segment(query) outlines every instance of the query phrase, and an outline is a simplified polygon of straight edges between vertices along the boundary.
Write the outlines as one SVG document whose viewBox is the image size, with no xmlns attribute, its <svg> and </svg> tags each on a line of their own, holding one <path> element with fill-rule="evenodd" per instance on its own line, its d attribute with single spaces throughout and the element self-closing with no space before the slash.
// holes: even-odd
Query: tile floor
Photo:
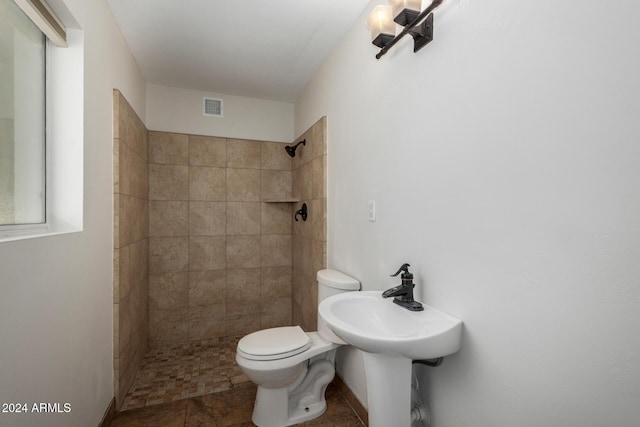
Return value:
<svg viewBox="0 0 640 427">
<path fill-rule="evenodd" d="M 235 362 L 235 350 L 238 341 L 242 336 L 236 336 L 215 338 L 191 343 L 163 345 L 149 350 L 142 362 L 139 370 L 122 406 L 122 411 L 184 399 L 232 389 L 234 385 L 249 381 Z"/>
<path fill-rule="evenodd" d="M 150 350 L 143 360 L 140 369 L 120 411 L 114 417 L 111 427 L 193 427 L 197 426 L 220 427 L 238 427 L 253 426 L 251 419 L 256 388 L 243 374 L 235 362 L 235 349 L 240 336 L 231 336 L 184 344 L 166 345 Z M 319 427 L 360 427 L 364 425 L 338 387 L 333 383 L 327 387 L 326 397 L 328 408 L 323 416 L 300 425 Z"/>
<path fill-rule="evenodd" d="M 256 388 L 252 383 L 242 383 L 230 390 L 214 393 L 170 403 L 166 403 L 117 413 L 110 427 L 241 427 L 249 427 L 254 426 L 251 419 Z M 332 382 L 327 389 L 326 395 L 328 410 L 320 417 L 299 425 L 310 427 L 363 427 L 364 425 L 356 415 L 336 386 Z"/>
</svg>

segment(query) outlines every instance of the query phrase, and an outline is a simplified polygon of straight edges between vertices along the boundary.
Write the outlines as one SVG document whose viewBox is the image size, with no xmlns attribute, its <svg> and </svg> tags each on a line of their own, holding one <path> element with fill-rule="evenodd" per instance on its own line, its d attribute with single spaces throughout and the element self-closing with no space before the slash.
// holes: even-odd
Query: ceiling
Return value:
<svg viewBox="0 0 640 427">
<path fill-rule="evenodd" d="M 289 102 L 294 102 L 312 76 L 360 14 L 369 0 L 107 0 L 144 77 L 148 82 L 162 85 Z"/>
</svg>

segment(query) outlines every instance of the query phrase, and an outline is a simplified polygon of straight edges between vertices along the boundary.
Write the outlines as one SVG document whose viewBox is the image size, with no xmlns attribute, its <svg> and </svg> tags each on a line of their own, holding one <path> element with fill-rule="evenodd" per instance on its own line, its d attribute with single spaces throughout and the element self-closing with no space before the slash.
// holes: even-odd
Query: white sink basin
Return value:
<svg viewBox="0 0 640 427">
<path fill-rule="evenodd" d="M 462 321 L 425 305 L 423 311 L 416 312 L 405 309 L 392 302 L 393 298 L 383 299 L 380 291 L 362 291 L 335 295 L 322 301 L 319 307 L 319 314 L 327 323 L 330 329 L 339 337 L 349 344 L 370 353 L 394 354 L 415 360 L 432 359 L 452 354 L 459 350 L 462 325 Z"/>
<path fill-rule="evenodd" d="M 460 347 L 462 321 L 425 305 L 423 311 L 410 311 L 392 302 L 393 298 L 383 299 L 381 291 L 363 291 L 334 295 L 322 301 L 319 306 L 319 314 L 333 333 L 347 343 L 363 351 L 363 357 L 366 379 L 370 427 L 387 427 L 391 426 L 408 427 L 412 424 L 411 382 L 412 360 L 436 359 L 457 352 Z"/>
</svg>

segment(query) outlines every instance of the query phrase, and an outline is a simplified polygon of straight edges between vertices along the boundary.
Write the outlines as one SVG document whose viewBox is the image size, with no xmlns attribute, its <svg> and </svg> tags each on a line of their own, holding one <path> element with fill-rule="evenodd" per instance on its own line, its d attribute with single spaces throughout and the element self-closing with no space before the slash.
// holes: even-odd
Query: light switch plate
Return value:
<svg viewBox="0 0 640 427">
<path fill-rule="evenodd" d="M 376 221 L 376 204 L 375 200 L 369 200 L 368 203 L 368 219 L 371 223 Z"/>
</svg>

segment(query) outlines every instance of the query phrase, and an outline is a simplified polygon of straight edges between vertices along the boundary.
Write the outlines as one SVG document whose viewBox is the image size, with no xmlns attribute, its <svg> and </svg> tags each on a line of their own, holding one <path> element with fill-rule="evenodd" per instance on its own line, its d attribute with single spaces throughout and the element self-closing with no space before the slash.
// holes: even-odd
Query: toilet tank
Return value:
<svg viewBox="0 0 640 427">
<path fill-rule="evenodd" d="M 336 270 L 328 269 L 324 269 L 317 272 L 318 292 L 318 305 L 322 301 L 330 296 L 346 292 L 356 291 L 360 291 L 360 282 L 354 278 Z M 331 342 L 342 344 L 347 344 L 335 335 L 328 327 L 318 312 L 317 319 L 318 331 L 322 337 Z"/>
</svg>

